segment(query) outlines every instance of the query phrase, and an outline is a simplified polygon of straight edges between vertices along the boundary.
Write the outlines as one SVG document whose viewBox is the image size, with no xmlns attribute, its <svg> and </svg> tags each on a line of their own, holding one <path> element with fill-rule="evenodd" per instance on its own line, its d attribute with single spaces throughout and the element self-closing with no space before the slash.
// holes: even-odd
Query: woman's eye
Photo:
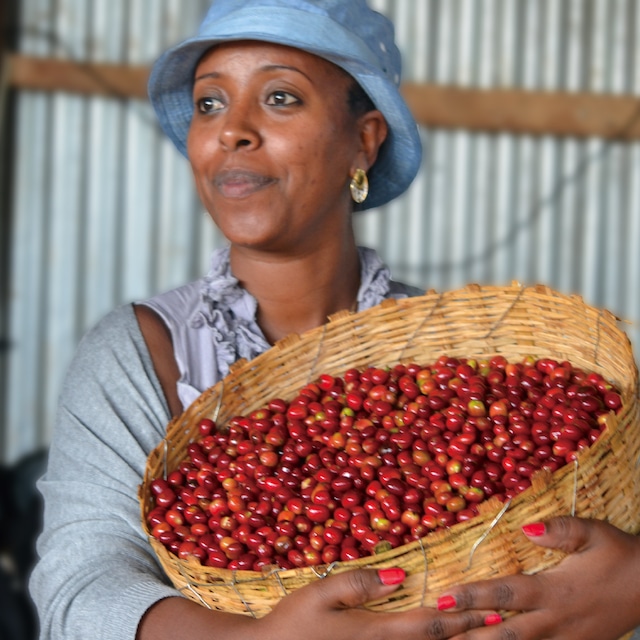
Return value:
<svg viewBox="0 0 640 640">
<path fill-rule="evenodd" d="M 285 91 L 276 91 L 269 95 L 267 100 L 267 104 L 271 105 L 280 106 L 285 106 L 299 103 L 300 101 L 297 97 Z"/>
<path fill-rule="evenodd" d="M 203 114 L 208 114 L 213 113 L 220 110 L 224 106 L 221 100 L 216 98 L 210 97 L 205 97 L 197 100 L 197 107 L 199 112 Z"/>
</svg>

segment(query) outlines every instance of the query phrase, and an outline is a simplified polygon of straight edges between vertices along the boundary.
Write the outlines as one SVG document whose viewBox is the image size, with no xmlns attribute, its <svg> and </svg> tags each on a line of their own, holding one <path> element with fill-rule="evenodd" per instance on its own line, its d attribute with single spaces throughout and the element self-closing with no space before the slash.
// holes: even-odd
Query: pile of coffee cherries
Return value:
<svg viewBox="0 0 640 640">
<path fill-rule="evenodd" d="M 154 479 L 149 486 L 154 500 L 147 519 L 153 536 L 180 558 L 193 558 L 210 567 L 259 571 L 270 566 L 286 569 L 353 560 L 406 544 L 433 531 L 475 517 L 480 503 L 492 497 L 504 501 L 529 488 L 532 475 L 543 468 L 553 473 L 597 440 L 604 426 L 607 413 L 621 409 L 621 394 L 600 375 L 548 358 L 526 358 L 514 364 L 500 355 L 483 361 L 442 356 L 431 365 L 399 364 L 391 368 L 350 369 L 341 377 L 322 375 L 302 388 L 293 400 L 272 399 L 267 405 L 218 427 L 208 418 L 199 423 L 199 436 L 188 445 L 183 462 L 165 478 Z"/>
</svg>

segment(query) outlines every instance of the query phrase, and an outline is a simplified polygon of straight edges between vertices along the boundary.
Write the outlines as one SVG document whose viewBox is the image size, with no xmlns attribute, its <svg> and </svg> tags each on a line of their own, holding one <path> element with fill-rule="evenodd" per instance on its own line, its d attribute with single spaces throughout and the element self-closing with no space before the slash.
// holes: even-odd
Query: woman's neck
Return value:
<svg viewBox="0 0 640 640">
<path fill-rule="evenodd" d="M 356 242 L 352 240 L 341 245 L 336 243 L 328 249 L 320 249 L 294 256 L 275 256 L 246 250 L 231 246 L 231 268 L 234 275 L 239 281 L 258 301 L 258 323 L 268 341 L 272 344 L 291 333 L 300 334 L 323 324 L 329 315 L 343 309 L 354 310 L 357 303 L 357 295 L 360 284 L 360 263 Z"/>
</svg>

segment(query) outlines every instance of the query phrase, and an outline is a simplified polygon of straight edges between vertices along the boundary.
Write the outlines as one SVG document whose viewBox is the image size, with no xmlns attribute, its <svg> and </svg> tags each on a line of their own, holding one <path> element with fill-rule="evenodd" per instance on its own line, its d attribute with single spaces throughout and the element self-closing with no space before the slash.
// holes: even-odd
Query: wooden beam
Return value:
<svg viewBox="0 0 640 640">
<path fill-rule="evenodd" d="M 146 86 L 150 68 L 143 66 L 134 66 L 97 63 L 82 63 L 61 59 L 33 57 L 15 54 L 9 56 L 8 65 L 9 85 L 17 89 L 47 91 L 58 91 L 127 99 L 147 99 Z"/>
<path fill-rule="evenodd" d="M 464 88 L 425 84 L 404 84 L 401 91 L 418 122 L 427 127 L 483 132 L 580 137 L 596 137 L 625 140 L 640 139 L 640 96 Z M 90 63 L 80 63 L 61 59 L 39 58 L 14 54 L 9 56 L 8 73 L 9 85 L 15 88 L 45 91 L 58 91 L 123 98 L 147 99 L 146 87 L 149 73 L 149 67 Z"/>
<path fill-rule="evenodd" d="M 403 94 L 417 121 L 426 126 L 436 128 L 459 129 L 482 132 L 505 132 L 519 134 L 584 137 L 591 136 L 604 138 L 629 140 L 640 138 L 640 96 L 601 94 L 562 93 L 510 90 L 476 89 L 414 84 L 405 84 L 402 88 Z"/>
</svg>

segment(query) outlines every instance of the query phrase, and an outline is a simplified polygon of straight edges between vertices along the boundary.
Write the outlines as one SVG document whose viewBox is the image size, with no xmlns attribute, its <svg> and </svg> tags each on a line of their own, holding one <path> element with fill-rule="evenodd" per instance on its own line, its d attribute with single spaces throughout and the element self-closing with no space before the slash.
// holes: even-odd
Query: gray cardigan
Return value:
<svg viewBox="0 0 640 640">
<path fill-rule="evenodd" d="M 39 612 L 42 640 L 134 640 L 140 620 L 149 607 L 164 597 L 179 595 L 168 582 L 142 530 L 137 490 L 142 480 L 148 454 L 163 437 L 170 415 L 132 307 L 128 304 L 112 312 L 83 338 L 64 384 L 50 450 L 48 471 L 38 485 L 45 499 L 45 527 L 37 545 L 41 558 L 32 575 L 30 589 Z M 182 371 L 180 388 L 203 391 L 204 378 L 193 379 L 198 367 L 214 373 L 206 384 L 212 384 L 225 373 L 226 360 L 254 355 L 268 347 L 255 320 L 255 304 L 242 304 L 242 299 L 250 297 L 230 274 L 227 251 L 215 252 L 209 276 L 151 300 L 155 309 L 174 314 L 170 327 L 178 353 Z M 373 251 L 361 252 L 362 280 L 358 299 L 362 310 L 375 305 L 385 298 L 420 294 L 420 290 L 391 281 L 388 270 Z M 192 341 L 202 345 L 208 339 L 216 346 L 212 353 L 191 348 L 192 359 L 185 363 L 186 346 Z"/>
<path fill-rule="evenodd" d="M 176 593 L 168 583 L 140 526 L 137 492 L 149 453 L 162 438 L 169 419 L 168 409 L 131 306 L 125 306 L 109 314 L 81 343 L 63 389 L 56 427 L 50 450 L 48 471 L 39 484 L 45 500 L 45 529 L 37 544 L 41 558 L 32 575 L 30 589 L 40 617 L 41 637 L 49 639 L 134 639 L 142 615 L 156 601 Z"/>
</svg>

